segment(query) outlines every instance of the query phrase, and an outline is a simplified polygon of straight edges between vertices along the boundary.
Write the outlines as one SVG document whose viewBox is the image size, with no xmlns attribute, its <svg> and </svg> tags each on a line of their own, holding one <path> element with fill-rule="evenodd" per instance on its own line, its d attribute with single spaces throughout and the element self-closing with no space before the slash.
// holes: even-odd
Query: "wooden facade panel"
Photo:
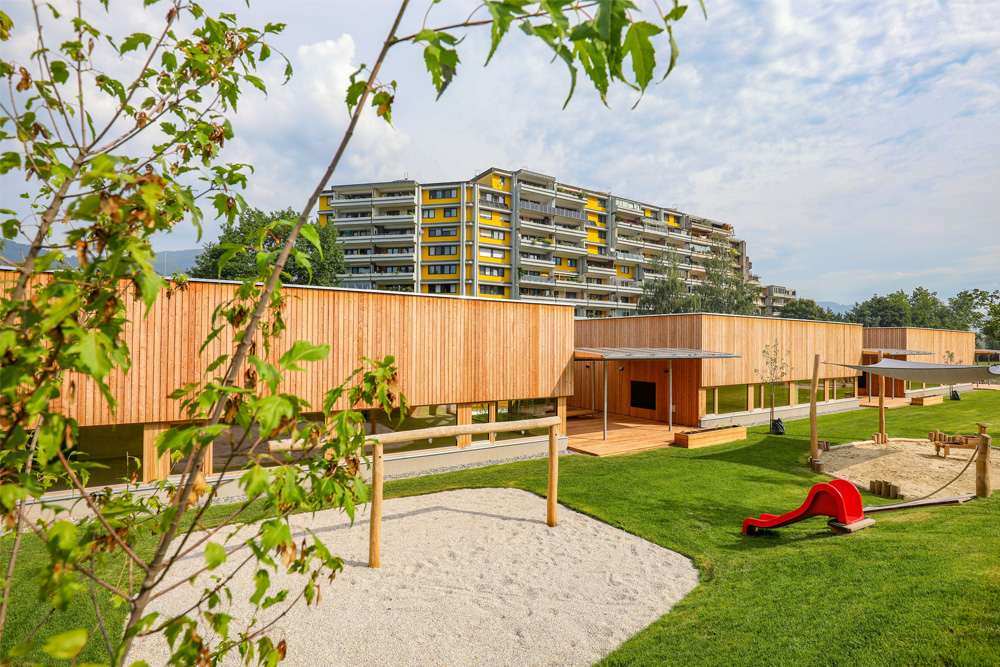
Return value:
<svg viewBox="0 0 1000 667">
<path fill-rule="evenodd" d="M 573 310 L 564 306 L 391 293 L 286 287 L 283 314 L 287 328 L 275 343 L 269 358 L 276 359 L 297 339 L 331 346 L 327 361 L 306 365 L 307 373 L 289 373 L 281 390 L 297 393 L 319 410 L 324 393 L 341 382 L 367 358 L 395 355 L 400 377 L 400 390 L 412 405 L 459 404 L 513 399 L 569 396 L 572 392 Z M 84 426 L 183 421 L 176 402 L 165 397 L 184 383 L 202 379 L 209 364 L 221 354 L 229 354 L 234 346 L 228 335 L 214 341 L 202 353 L 198 350 L 211 329 L 213 311 L 235 295 L 236 284 L 193 281 L 161 297 L 144 318 L 142 305 L 126 298 L 128 324 L 124 334 L 133 358 L 130 373 L 114 373 L 110 382 L 119 405 L 114 415 L 92 384 L 76 377 L 77 397 L 66 410 Z M 265 355 L 258 335 L 256 354 Z"/>
<path fill-rule="evenodd" d="M 607 361 L 608 375 L 608 411 L 611 413 L 665 422 L 669 421 L 670 377 L 668 373 L 670 362 L 663 360 L 612 361 Z M 700 378 L 700 363 L 696 360 L 673 360 L 673 402 L 675 406 L 674 421 L 678 424 L 693 426 L 699 423 L 698 391 Z M 576 361 L 574 372 L 574 395 L 568 400 L 572 405 L 591 409 L 593 396 L 593 408 L 599 411 L 603 409 L 604 391 L 604 370 L 602 361 Z M 656 383 L 656 410 L 650 410 L 631 406 L 631 381 Z"/>
</svg>

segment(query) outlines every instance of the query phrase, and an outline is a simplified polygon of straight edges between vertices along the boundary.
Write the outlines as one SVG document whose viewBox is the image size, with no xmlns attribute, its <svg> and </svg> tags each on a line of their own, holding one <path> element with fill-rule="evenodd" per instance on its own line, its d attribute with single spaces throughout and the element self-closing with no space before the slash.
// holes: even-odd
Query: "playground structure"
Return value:
<svg viewBox="0 0 1000 667">
<path fill-rule="evenodd" d="M 988 426 L 981 423 L 977 423 L 978 433 L 975 435 L 958 435 L 950 436 L 938 430 L 933 431 L 928 433 L 928 439 L 934 444 L 936 456 L 943 451 L 945 457 L 949 456 L 951 449 L 976 449 L 979 445 L 980 438 L 987 433 Z"/>
<path fill-rule="evenodd" d="M 381 534 L 384 476 L 384 445 L 412 440 L 488 434 L 544 428 L 548 429 L 548 443 L 547 525 L 554 528 L 557 523 L 558 461 L 558 435 L 563 422 L 559 416 L 536 419 L 438 427 L 372 435 L 367 436 L 367 442 L 372 445 L 371 468 L 372 495 L 369 546 L 369 568 L 379 568 L 381 564 Z M 268 443 L 271 452 L 300 450 L 304 447 L 302 441 L 284 441 L 279 440 Z"/>
<path fill-rule="evenodd" d="M 874 520 L 865 517 L 860 492 L 851 482 L 841 479 L 834 479 L 829 482 L 816 484 L 810 490 L 805 502 L 796 510 L 780 515 L 762 514 L 757 518 L 748 518 L 744 520 L 742 530 L 745 535 L 753 535 L 761 529 L 779 528 L 817 516 L 827 516 L 832 518 L 828 522 L 831 531 L 838 534 L 853 532 L 874 524 Z"/>
</svg>

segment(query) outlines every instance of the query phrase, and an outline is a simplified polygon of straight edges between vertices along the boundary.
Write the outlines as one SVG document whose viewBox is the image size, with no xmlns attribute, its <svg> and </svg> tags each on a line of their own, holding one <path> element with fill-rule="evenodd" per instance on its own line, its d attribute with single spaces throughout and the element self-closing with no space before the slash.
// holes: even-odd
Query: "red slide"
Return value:
<svg viewBox="0 0 1000 667">
<path fill-rule="evenodd" d="M 844 479 L 834 479 L 829 482 L 816 484 L 810 490 L 808 497 L 801 507 L 794 511 L 778 516 L 763 513 L 759 518 L 748 518 L 743 521 L 743 534 L 751 535 L 761 528 L 778 528 L 816 516 L 828 516 L 843 524 L 852 524 L 865 520 L 860 493 L 854 485 Z"/>
</svg>

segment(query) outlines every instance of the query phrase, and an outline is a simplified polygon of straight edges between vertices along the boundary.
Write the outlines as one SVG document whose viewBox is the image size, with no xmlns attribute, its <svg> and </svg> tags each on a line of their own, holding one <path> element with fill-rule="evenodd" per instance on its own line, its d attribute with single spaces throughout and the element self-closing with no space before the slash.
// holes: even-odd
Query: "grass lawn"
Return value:
<svg viewBox="0 0 1000 667">
<path fill-rule="evenodd" d="M 753 428 L 744 441 L 695 450 L 666 449 L 603 459 L 571 455 L 560 460 L 560 501 L 568 506 L 692 558 L 701 571 L 702 584 L 670 612 L 605 659 L 601 665 L 899 665 L 1000 665 L 1000 496 L 955 507 L 901 511 L 877 516 L 877 525 L 853 535 L 833 536 L 819 518 L 750 538 L 741 536 L 741 520 L 764 512 L 781 513 L 799 507 L 811 485 L 829 478 L 811 473 L 805 464 L 808 453 L 808 420 L 788 422 L 786 437 L 766 435 L 766 427 Z M 989 420 L 1000 430 L 1000 392 L 966 392 L 961 402 L 895 409 L 887 413 L 889 435 L 920 437 L 936 427 L 948 433 L 974 433 L 976 421 Z M 544 495 L 547 483 L 544 459 L 389 482 L 385 494 L 394 497 L 469 487 L 517 487 Z M 870 409 L 820 417 L 820 436 L 837 444 L 865 438 L 876 430 L 877 412 Z M 34 599 L 32 558 L 21 557 L 14 590 L 13 635 L 28 632 L 45 612 Z M 67 630 L 69 620 L 93 614 L 89 595 L 81 597 L 51 632 Z M 101 659 L 99 640 L 88 644 L 86 659 Z M 864 494 L 867 502 L 887 502 Z"/>
</svg>

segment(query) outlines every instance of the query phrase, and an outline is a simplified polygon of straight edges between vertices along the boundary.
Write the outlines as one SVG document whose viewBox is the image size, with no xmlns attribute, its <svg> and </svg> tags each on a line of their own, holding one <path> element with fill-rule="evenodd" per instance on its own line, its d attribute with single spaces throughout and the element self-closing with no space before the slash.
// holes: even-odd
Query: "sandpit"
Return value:
<svg viewBox="0 0 1000 667">
<path fill-rule="evenodd" d="M 868 488 L 870 480 L 886 480 L 899 487 L 899 492 L 909 499 L 920 498 L 934 491 L 957 475 L 974 451 L 954 448 L 946 459 L 943 454 L 935 455 L 934 445 L 927 439 L 892 439 L 886 444 L 876 444 L 871 441 L 858 442 L 832 449 L 822 454 L 821 459 L 825 466 L 825 471 Z M 958 480 L 932 497 L 945 497 L 975 492 L 975 475 L 976 465 L 974 461 Z M 1000 488 L 1000 453 L 994 448 L 991 458 L 991 480 L 994 488 Z"/>
<path fill-rule="evenodd" d="M 310 608 L 302 604 L 278 622 L 271 638 L 288 642 L 288 655 L 282 665 L 297 666 L 371 665 L 388 666 L 459 665 L 591 665 L 661 616 L 698 584 L 698 574 L 690 559 L 560 505 L 557 527 L 545 525 L 545 499 L 514 488 L 452 491 L 385 501 L 383 511 L 381 569 L 367 568 L 369 526 L 367 516 L 359 514 L 352 528 L 343 513 L 331 510 L 292 518 L 293 536 L 300 542 L 307 526 L 346 562 L 344 571 L 331 583 L 323 581 L 322 604 Z M 245 568 L 233 580 L 232 629 L 253 615 L 246 601 L 252 593 L 252 570 Z M 194 600 L 206 580 L 201 576 L 195 587 L 183 586 L 156 600 L 148 611 L 175 613 Z M 163 664 L 168 654 L 162 636 L 140 639 L 131 660 L 144 659 L 152 665 Z M 205 563 L 201 552 L 178 564 L 178 578 L 193 573 Z M 212 574 L 235 566 L 227 562 Z M 272 573 L 272 582 L 287 580 Z"/>
</svg>

